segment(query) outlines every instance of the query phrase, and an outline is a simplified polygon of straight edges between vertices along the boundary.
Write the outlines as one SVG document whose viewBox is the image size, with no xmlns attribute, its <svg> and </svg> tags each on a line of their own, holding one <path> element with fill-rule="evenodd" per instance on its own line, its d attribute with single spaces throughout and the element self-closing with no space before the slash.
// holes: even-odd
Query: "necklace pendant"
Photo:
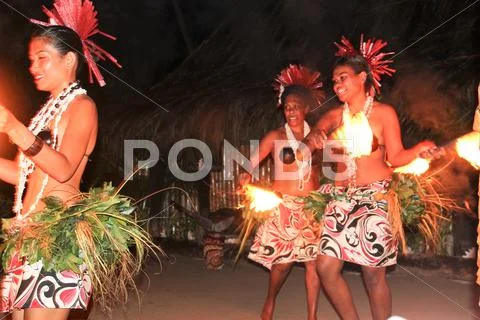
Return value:
<svg viewBox="0 0 480 320">
<path fill-rule="evenodd" d="M 303 191 L 304 189 L 304 183 L 303 179 L 301 179 L 299 180 L 298 189 L 299 191 Z"/>
<path fill-rule="evenodd" d="M 289 145 L 293 151 L 294 155 L 294 159 L 296 162 L 298 170 L 298 190 L 303 191 L 305 186 L 305 182 L 307 182 L 310 180 L 311 172 L 311 159 L 307 160 L 298 160 L 295 155 L 295 154 L 299 147 L 300 143 L 295 137 L 292 131 L 287 122 L 285 124 L 285 128 L 287 139 Z M 304 120 L 304 139 L 310 132 L 310 128 L 307 122 Z M 307 167 L 307 175 L 304 174 L 304 167 Z"/>
</svg>

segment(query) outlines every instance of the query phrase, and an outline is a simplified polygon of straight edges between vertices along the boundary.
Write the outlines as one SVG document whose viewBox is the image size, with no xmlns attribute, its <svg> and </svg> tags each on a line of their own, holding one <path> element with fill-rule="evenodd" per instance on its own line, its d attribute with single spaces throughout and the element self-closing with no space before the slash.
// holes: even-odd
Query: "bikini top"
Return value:
<svg viewBox="0 0 480 320">
<path fill-rule="evenodd" d="M 385 147 L 385 145 L 384 144 L 380 144 L 378 143 L 378 139 L 376 135 L 374 133 L 373 137 L 372 146 L 372 151 L 371 151 L 372 153 L 379 149 L 384 149 Z"/>
<path fill-rule="evenodd" d="M 53 142 L 53 137 L 50 129 L 45 129 L 40 132 L 39 132 L 37 136 L 43 140 L 45 144 L 49 145 L 47 146 L 52 146 Z"/>
<path fill-rule="evenodd" d="M 369 114 L 365 115 L 365 113 L 358 113 L 351 117 L 349 121 L 345 122 L 347 120 L 345 119 L 346 113 L 344 108 L 340 124 L 337 129 L 333 131 L 332 135 L 334 139 L 338 138 L 343 139 L 349 139 L 354 138 L 358 135 L 361 136 L 363 130 L 367 130 L 371 131 L 372 138 L 371 147 L 369 153 L 372 153 L 379 149 L 383 149 L 385 147 L 383 144 L 379 144 L 379 140 L 372 130 L 368 120 Z M 346 125 L 348 125 L 346 131 L 342 133 L 343 129 L 339 134 L 337 130 L 338 130 Z M 366 150 L 362 151 L 365 152 Z"/>
</svg>

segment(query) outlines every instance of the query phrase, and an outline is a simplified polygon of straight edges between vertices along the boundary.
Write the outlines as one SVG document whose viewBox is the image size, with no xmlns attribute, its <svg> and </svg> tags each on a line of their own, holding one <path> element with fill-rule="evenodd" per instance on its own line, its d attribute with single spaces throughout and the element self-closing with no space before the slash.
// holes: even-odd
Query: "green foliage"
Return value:
<svg viewBox="0 0 480 320">
<path fill-rule="evenodd" d="M 317 191 L 312 191 L 308 196 L 304 198 L 305 203 L 304 208 L 307 210 L 312 212 L 315 219 L 319 222 L 322 220 L 325 209 L 327 205 L 332 198 L 331 194 L 324 193 Z"/>
<path fill-rule="evenodd" d="M 15 249 L 19 249 L 20 255 L 32 262 L 42 260 L 45 270 L 61 271 L 69 269 L 80 273 L 79 266 L 83 261 L 77 237 L 77 227 L 80 222 L 86 222 L 91 229 L 93 244 L 105 261 L 111 264 L 117 263 L 120 256 L 118 248 L 120 247 L 124 250 L 135 243 L 132 233 L 138 233 L 142 231 L 134 229 L 135 223 L 131 215 L 135 209 L 129 199 L 118 195 L 114 195 L 115 191 L 111 184 L 105 184 L 103 188 L 94 188 L 71 206 L 66 206 L 58 197 L 47 197 L 43 199 L 46 206 L 42 211 L 32 215 L 29 225 L 24 228 L 12 230 L 12 225 L 15 219 L 3 219 L 3 231 L 7 233 L 2 254 L 4 268 L 6 267 Z"/>
<path fill-rule="evenodd" d="M 31 215 L 26 222 L 15 219 L 3 219 L 2 231 L 4 240 L 2 254 L 3 267 L 7 269 L 13 254 L 18 250 L 21 258 L 25 258 L 30 262 L 42 261 L 46 271 L 56 271 L 71 270 L 80 274 L 80 266 L 85 265 L 92 280 L 93 287 L 96 293 L 95 298 L 101 307 L 108 309 L 115 302 L 127 302 L 129 286 L 135 288 L 134 276 L 139 273 L 147 248 L 154 253 L 162 251 L 151 240 L 149 234 L 138 225 L 134 213 L 136 208 L 129 198 L 119 195 L 117 190 L 109 183 L 100 188 L 94 188 L 85 194 L 81 194 L 73 204 L 64 204 L 61 199 L 54 197 L 44 198 L 45 208 L 41 211 Z"/>
<path fill-rule="evenodd" d="M 417 225 L 426 211 L 426 204 L 420 195 L 425 192 L 421 187 L 418 180 L 414 176 L 406 174 L 394 174 L 392 183 L 391 183 L 388 189 L 393 189 L 397 195 L 400 206 L 402 223 L 407 227 L 412 227 Z"/>
</svg>

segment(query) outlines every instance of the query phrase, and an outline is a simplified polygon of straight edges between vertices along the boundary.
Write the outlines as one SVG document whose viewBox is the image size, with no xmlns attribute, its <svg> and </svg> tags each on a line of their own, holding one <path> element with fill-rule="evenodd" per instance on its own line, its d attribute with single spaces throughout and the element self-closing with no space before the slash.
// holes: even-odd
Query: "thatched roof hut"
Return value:
<svg viewBox="0 0 480 320">
<path fill-rule="evenodd" d="M 272 87 L 272 79 L 279 69 L 289 62 L 304 61 L 310 49 L 300 53 L 307 43 L 332 43 L 322 37 L 314 39 L 314 35 L 300 32 L 298 24 L 288 28 L 282 21 L 287 19 L 282 2 L 270 1 L 263 6 L 259 6 L 258 11 L 243 14 L 239 13 L 225 21 L 179 68 L 160 83 L 152 87 L 149 96 L 159 103 L 161 107 L 148 103 L 115 112 L 115 120 L 112 125 L 109 114 L 108 128 L 103 132 L 103 138 L 112 148 L 107 149 L 119 154 L 123 139 L 152 139 L 164 154 L 172 144 L 183 138 L 193 138 L 201 140 L 209 145 L 217 162 L 221 157 L 220 151 L 224 138 L 236 146 L 250 139 L 257 139 L 280 124 L 282 118 L 275 105 L 276 101 Z M 240 31 L 246 25 L 251 26 Z"/>
</svg>

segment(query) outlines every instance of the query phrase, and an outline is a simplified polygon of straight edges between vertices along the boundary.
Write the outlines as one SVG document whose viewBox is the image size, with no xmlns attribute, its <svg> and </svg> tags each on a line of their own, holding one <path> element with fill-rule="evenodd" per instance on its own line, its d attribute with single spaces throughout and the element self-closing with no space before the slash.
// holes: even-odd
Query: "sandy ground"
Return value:
<svg viewBox="0 0 480 320">
<path fill-rule="evenodd" d="M 165 320 L 176 319 L 227 319 L 232 320 L 257 319 L 262 306 L 267 286 L 268 272 L 257 265 L 242 259 L 234 268 L 231 261 L 220 271 L 207 270 L 202 258 L 196 255 L 182 253 L 171 255 L 172 263 L 164 262 L 162 268 L 153 262 L 148 264 L 145 269 L 149 279 L 140 279 L 139 287 L 144 292 L 140 307 L 133 294 L 125 310 L 116 309 L 113 314 L 113 319 L 139 319 L 146 320 L 161 319 Z M 473 281 L 453 280 L 438 273 L 414 268 L 406 268 L 398 265 L 395 270 L 389 273 L 388 277 L 393 293 L 393 314 L 408 319 L 480 319 L 480 311 L 477 305 L 478 291 Z M 305 295 L 303 275 L 305 270 L 300 266 L 293 269 L 278 298 L 275 319 L 306 319 Z M 361 319 L 370 319 L 368 302 L 359 272 L 345 271 L 345 276 L 351 287 Z M 322 293 L 319 304 L 319 319 L 339 319 Z M 107 319 L 95 306 L 89 317 L 90 320 Z"/>
</svg>

